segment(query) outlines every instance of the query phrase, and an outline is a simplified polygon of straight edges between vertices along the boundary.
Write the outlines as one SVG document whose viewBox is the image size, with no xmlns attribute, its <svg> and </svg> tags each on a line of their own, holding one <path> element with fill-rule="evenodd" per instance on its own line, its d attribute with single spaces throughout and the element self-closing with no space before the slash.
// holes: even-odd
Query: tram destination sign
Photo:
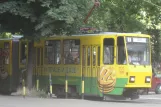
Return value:
<svg viewBox="0 0 161 107">
<path fill-rule="evenodd" d="M 147 43 L 147 38 L 137 37 L 127 37 L 126 40 L 126 42 L 129 42 L 127 43 L 132 42 L 143 43 Z"/>
</svg>

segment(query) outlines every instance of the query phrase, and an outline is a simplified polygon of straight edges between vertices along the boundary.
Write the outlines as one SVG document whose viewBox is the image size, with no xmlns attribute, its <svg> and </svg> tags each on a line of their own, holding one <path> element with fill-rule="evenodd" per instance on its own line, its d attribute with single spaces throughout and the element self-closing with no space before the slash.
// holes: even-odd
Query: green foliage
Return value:
<svg viewBox="0 0 161 107">
<path fill-rule="evenodd" d="M 13 32 L 19 32 L 23 33 L 26 37 L 31 38 L 38 38 L 41 36 L 47 36 L 57 34 L 69 34 L 73 32 L 81 26 L 83 22 L 83 20 L 89 9 L 91 4 L 91 1 L 83 0 L 11 0 L 0 4 L 0 15 L 1 13 L 0 19 L 3 20 L 1 23 L 4 30 L 10 31 Z"/>
<path fill-rule="evenodd" d="M 41 36 L 45 36 L 57 34 L 68 34 L 73 33 L 77 30 L 82 26 L 93 26 L 104 30 L 105 31 L 128 32 L 133 32 L 140 31 L 144 32 L 148 28 L 156 28 L 156 26 L 160 21 L 160 6 L 161 2 L 157 0 L 147 0 L 149 1 L 141 0 L 100 0 L 101 4 L 100 8 L 95 9 L 93 13 L 89 19 L 87 25 L 83 24 L 83 20 L 86 16 L 88 12 L 93 5 L 93 0 L 11 0 L 0 4 L 0 14 L 1 14 L 0 18 L 2 21 L 0 22 L 5 30 L 12 30 L 12 32 L 17 31 L 23 33 L 31 38 L 35 37 L 38 38 Z"/>
<path fill-rule="evenodd" d="M 0 38 L 12 38 L 12 34 L 8 32 L 4 32 L 0 34 Z"/>
<path fill-rule="evenodd" d="M 140 16 L 142 16 L 142 20 L 144 20 L 147 27 L 147 28 L 156 29 L 158 25 L 159 27 L 160 25 L 159 24 L 161 20 L 160 16 L 161 14 L 161 5 L 160 7 L 161 3 L 159 0 L 147 0 L 149 1 L 143 0 L 144 1 L 142 5 L 144 7 L 142 8 L 140 14 L 141 12 Z"/>
<path fill-rule="evenodd" d="M 30 18 L 33 23 L 36 19 L 34 12 L 34 11 L 29 4 L 26 3 L 21 1 L 9 1 L 7 2 L 1 3 L 0 8 L 0 14 L 7 13 L 11 13 L 13 15 L 18 15 L 25 18 Z"/>
<path fill-rule="evenodd" d="M 161 41 L 160 43 L 161 39 L 161 30 L 154 29 L 150 29 L 147 31 L 149 35 L 150 34 L 152 36 L 151 40 L 152 54 L 152 62 L 160 62 L 161 60 Z"/>
<path fill-rule="evenodd" d="M 36 27 L 36 30 L 39 30 L 41 33 L 41 35 L 61 34 L 69 34 L 75 31 L 83 24 L 83 20 L 88 10 L 88 7 L 90 4 L 91 3 L 85 0 L 60 0 L 55 3 L 49 2 L 53 0 L 47 0 L 49 1 L 47 3 L 52 3 L 50 5 L 48 4 L 47 5 L 47 7 L 51 7 L 40 17 L 39 23 Z M 43 6 L 46 6 L 43 1 Z M 56 4 L 58 5 L 55 5 Z"/>
<path fill-rule="evenodd" d="M 93 26 L 99 27 L 104 29 L 104 31 L 108 31 L 125 32 L 134 32 L 138 31 L 145 32 L 147 28 L 151 28 L 155 29 L 159 24 L 161 18 L 160 17 L 160 13 L 161 8 L 159 6 L 161 5 L 159 1 L 157 0 L 147 0 L 149 1 L 141 0 L 100 0 L 101 2 L 101 6 L 96 10 L 94 12 L 92 16 L 89 21 L 89 24 Z"/>
</svg>

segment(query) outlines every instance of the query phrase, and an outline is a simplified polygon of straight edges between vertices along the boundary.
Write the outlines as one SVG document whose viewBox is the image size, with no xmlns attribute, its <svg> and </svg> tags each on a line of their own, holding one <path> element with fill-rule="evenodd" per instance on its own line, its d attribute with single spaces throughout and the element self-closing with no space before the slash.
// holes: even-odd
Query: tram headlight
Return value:
<svg viewBox="0 0 161 107">
<path fill-rule="evenodd" d="M 151 79 L 150 76 L 146 76 L 145 81 L 145 83 L 150 83 Z"/>
<path fill-rule="evenodd" d="M 130 80 L 129 81 L 130 83 L 134 83 L 135 81 L 135 76 L 130 76 Z"/>
</svg>

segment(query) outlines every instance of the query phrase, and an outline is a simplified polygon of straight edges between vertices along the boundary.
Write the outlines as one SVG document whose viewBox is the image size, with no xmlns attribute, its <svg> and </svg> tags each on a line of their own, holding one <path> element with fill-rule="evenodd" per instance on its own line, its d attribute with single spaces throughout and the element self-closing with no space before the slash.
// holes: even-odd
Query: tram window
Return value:
<svg viewBox="0 0 161 107">
<path fill-rule="evenodd" d="M 37 51 L 37 56 L 36 54 L 37 58 L 37 66 L 40 66 L 40 48 L 38 48 Z"/>
<path fill-rule="evenodd" d="M 83 59 L 82 63 L 83 61 L 83 66 L 87 65 L 86 64 L 86 49 L 87 48 L 83 47 Z"/>
<path fill-rule="evenodd" d="M 103 54 L 104 58 L 104 64 L 113 64 L 114 62 L 114 39 L 110 38 L 105 38 L 104 41 L 103 46 L 104 44 L 104 48 L 103 52 L 104 50 L 104 56 Z"/>
<path fill-rule="evenodd" d="M 60 40 L 48 40 L 47 42 L 46 40 L 45 49 L 45 64 L 60 64 L 61 62 L 61 49 L 60 51 L 61 47 L 60 49 L 61 44 Z"/>
<path fill-rule="evenodd" d="M 90 66 L 90 59 L 91 61 L 90 52 L 90 47 L 88 47 L 87 50 L 87 66 Z"/>
<path fill-rule="evenodd" d="M 5 57 L 5 64 L 9 64 L 9 59 L 10 61 L 9 56 L 10 51 L 9 53 L 10 43 L 9 42 L 5 42 L 4 45 L 5 55 L 4 59 Z"/>
<path fill-rule="evenodd" d="M 41 47 L 41 65 L 43 65 L 43 49 Z"/>
<path fill-rule="evenodd" d="M 93 51 L 92 49 L 93 53 L 92 51 L 93 55 L 93 66 L 97 65 L 96 64 L 96 55 L 97 55 L 96 51 L 96 47 L 93 47 Z"/>
<path fill-rule="evenodd" d="M 64 40 L 63 44 L 64 48 L 64 64 L 79 64 L 80 62 L 80 40 Z"/>
<path fill-rule="evenodd" d="M 100 65 L 100 47 L 98 47 L 98 53 L 97 57 L 98 55 L 98 61 L 97 59 L 98 65 L 99 67 Z"/>
<path fill-rule="evenodd" d="M 118 37 L 117 40 L 117 63 L 120 64 L 126 64 L 126 59 L 125 48 L 124 41 L 124 37 Z"/>
<path fill-rule="evenodd" d="M 27 43 L 21 43 L 20 48 L 21 46 L 20 54 L 20 58 L 21 64 L 26 64 L 27 56 Z"/>
</svg>

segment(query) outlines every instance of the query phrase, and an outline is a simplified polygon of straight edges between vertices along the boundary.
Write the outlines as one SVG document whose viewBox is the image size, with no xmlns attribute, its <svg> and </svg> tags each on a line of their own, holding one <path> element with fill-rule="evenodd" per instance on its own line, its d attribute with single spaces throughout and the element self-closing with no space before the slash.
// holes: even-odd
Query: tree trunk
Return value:
<svg viewBox="0 0 161 107">
<path fill-rule="evenodd" d="M 34 52 L 34 41 L 30 41 L 32 42 L 29 42 L 28 49 L 28 58 L 27 71 L 27 87 L 30 91 L 32 88 L 32 80 L 33 70 L 33 66 Z"/>
</svg>

